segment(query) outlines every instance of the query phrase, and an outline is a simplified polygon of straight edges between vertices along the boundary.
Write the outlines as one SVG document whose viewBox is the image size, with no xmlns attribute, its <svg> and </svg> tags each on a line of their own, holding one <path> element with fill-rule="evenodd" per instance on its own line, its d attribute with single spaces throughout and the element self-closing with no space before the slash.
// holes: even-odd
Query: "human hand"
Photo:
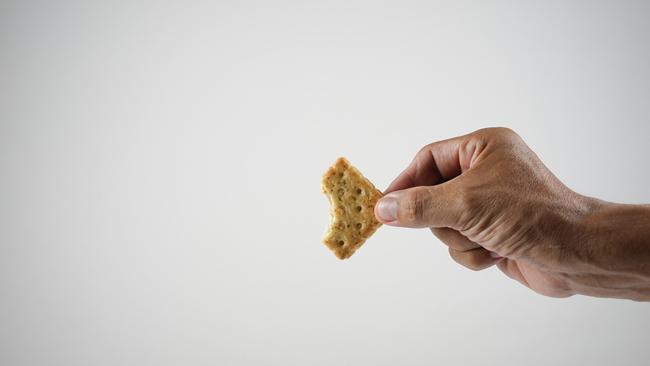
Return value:
<svg viewBox="0 0 650 366">
<path fill-rule="evenodd" d="M 473 270 L 481 270 L 495 265 L 507 275 L 541 294 L 554 297 L 566 297 L 575 294 L 650 300 L 650 206 L 618 205 L 583 196 L 569 189 L 556 178 L 517 134 L 507 128 L 488 128 L 466 135 L 428 145 L 421 149 L 407 168 L 392 182 L 375 208 L 375 216 L 386 225 L 414 228 L 428 227 L 448 247 L 451 257 L 457 262 Z"/>
</svg>

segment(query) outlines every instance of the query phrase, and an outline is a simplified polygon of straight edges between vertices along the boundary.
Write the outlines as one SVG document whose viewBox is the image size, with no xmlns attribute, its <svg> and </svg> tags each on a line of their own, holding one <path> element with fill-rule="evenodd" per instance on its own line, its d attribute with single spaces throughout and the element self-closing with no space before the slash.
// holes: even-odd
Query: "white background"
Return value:
<svg viewBox="0 0 650 366">
<path fill-rule="evenodd" d="M 619 202 L 650 202 L 648 159 L 650 103 L 650 6 L 644 1 L 394 1 L 212 1 L 200 2 L 0 1 L 0 365 L 590 365 L 641 364 L 649 359 L 650 304 L 576 296 L 561 300 L 538 296 L 494 269 L 474 273 L 449 260 L 445 247 L 427 231 L 382 227 L 349 261 L 338 261 L 320 241 L 329 221 L 327 198 L 320 192 L 320 176 L 339 155 L 344 155 L 383 190 L 422 145 L 487 126 L 504 125 L 515 129 L 566 184 L 581 193 Z"/>
</svg>

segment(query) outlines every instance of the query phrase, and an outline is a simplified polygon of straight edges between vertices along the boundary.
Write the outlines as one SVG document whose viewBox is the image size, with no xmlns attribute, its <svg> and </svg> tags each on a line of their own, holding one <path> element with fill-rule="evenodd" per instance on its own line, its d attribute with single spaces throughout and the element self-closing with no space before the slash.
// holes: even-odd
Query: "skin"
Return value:
<svg viewBox="0 0 650 366">
<path fill-rule="evenodd" d="M 375 207 L 375 215 L 383 224 L 409 228 L 429 228 L 449 249 L 450 256 L 458 263 L 473 270 L 481 270 L 496 265 L 502 272 L 538 293 L 553 297 L 566 297 L 578 294 L 601 297 L 622 298 L 650 302 L 650 205 L 628 205 L 612 203 L 581 195 L 571 190 L 559 181 L 515 132 L 505 128 L 490 128 L 425 146 L 417 154 L 411 163 L 391 184 Z"/>
</svg>

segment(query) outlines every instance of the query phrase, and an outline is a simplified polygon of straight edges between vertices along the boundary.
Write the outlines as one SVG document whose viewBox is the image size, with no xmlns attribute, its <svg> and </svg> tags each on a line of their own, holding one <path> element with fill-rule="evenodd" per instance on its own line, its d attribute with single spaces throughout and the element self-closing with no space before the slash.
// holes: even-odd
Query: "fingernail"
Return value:
<svg viewBox="0 0 650 366">
<path fill-rule="evenodd" d="M 398 204 L 396 199 L 390 196 L 386 196 L 378 201 L 377 206 L 376 212 L 379 219 L 384 222 L 391 222 L 396 220 L 397 210 L 397 204 Z"/>
</svg>

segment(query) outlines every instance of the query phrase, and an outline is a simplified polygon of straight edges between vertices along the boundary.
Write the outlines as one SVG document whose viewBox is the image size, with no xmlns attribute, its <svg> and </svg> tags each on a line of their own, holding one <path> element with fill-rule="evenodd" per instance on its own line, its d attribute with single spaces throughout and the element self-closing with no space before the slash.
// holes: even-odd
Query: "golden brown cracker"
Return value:
<svg viewBox="0 0 650 366">
<path fill-rule="evenodd" d="M 381 224 L 374 216 L 374 206 L 383 194 L 353 166 L 344 157 L 340 157 L 325 173 L 322 180 L 322 191 L 327 195 L 331 205 L 330 210 L 331 220 L 329 229 L 322 241 L 335 253 L 339 259 L 345 259 L 350 257 L 377 229 Z"/>
</svg>

